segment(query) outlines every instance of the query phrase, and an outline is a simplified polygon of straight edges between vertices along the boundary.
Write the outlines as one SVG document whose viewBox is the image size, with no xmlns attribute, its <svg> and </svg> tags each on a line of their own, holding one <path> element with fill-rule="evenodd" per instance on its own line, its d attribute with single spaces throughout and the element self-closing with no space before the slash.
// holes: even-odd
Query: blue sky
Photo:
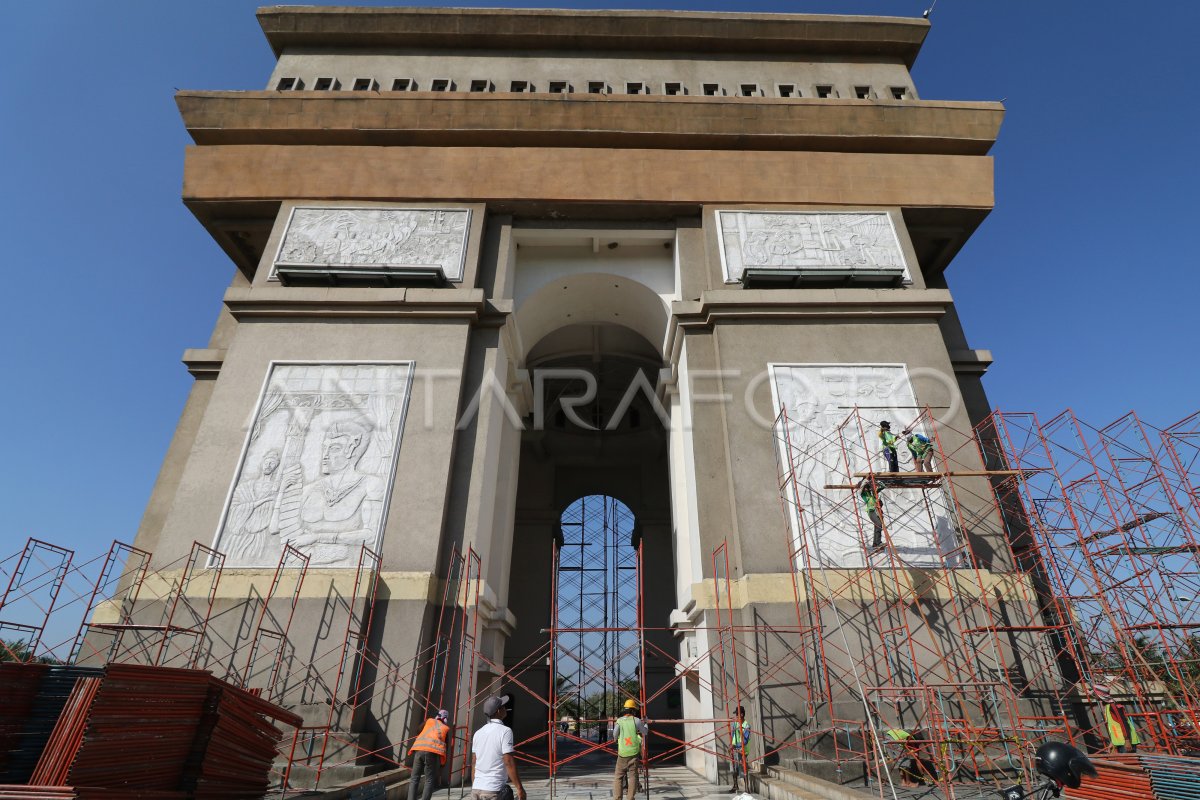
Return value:
<svg viewBox="0 0 1200 800">
<path fill-rule="evenodd" d="M 0 475 L 0 559 L 33 535 L 95 554 L 114 538 L 132 539 L 192 380 L 178 361 L 184 348 L 205 346 L 233 266 L 179 201 L 183 153 L 188 140 L 173 103 L 174 89 L 262 89 L 273 63 L 254 16 L 255 2 L 117 2 L 6 3 L 0 76 L 0 220 L 5 275 L 0 335 L 6 354 L 0 416 L 7 424 Z M 1196 191 L 1200 181 L 1195 31 L 1200 30 L 1200 5 L 1189 1 L 1151 3 L 941 0 L 913 74 L 924 99 L 1005 100 L 1008 114 L 995 149 L 998 206 L 953 264 L 948 275 L 972 346 L 992 349 L 997 361 L 985 381 L 993 406 L 1052 414 L 1067 406 L 1100 425 L 1133 408 L 1154 424 L 1167 425 L 1195 410 L 1200 380 L 1192 363 L 1197 305 Z M 546 6 L 864 13 L 918 16 L 931 0 L 786 3 L 553 3 Z"/>
</svg>

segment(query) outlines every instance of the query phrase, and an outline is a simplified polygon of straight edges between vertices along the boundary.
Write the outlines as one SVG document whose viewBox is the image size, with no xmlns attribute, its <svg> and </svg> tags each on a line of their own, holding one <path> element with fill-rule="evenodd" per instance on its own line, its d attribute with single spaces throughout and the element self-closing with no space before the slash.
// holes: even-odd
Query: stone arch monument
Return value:
<svg viewBox="0 0 1200 800">
<path fill-rule="evenodd" d="M 946 281 L 947 265 L 993 206 L 991 147 L 1004 112 L 997 103 L 920 100 L 909 71 L 929 27 L 920 19 L 718 13 L 280 7 L 257 14 L 277 62 L 262 92 L 181 91 L 176 100 L 193 141 L 184 158 L 183 201 L 236 266 L 209 343 L 183 355 L 195 381 L 135 542 L 169 564 L 197 541 L 226 552 L 208 663 L 235 658 L 244 611 L 288 544 L 311 557 L 288 658 L 330 671 L 315 655 L 329 645 L 327 608 L 374 604 L 370 646 L 400 665 L 434 638 L 448 558 L 469 548 L 479 556 L 475 686 L 485 687 L 536 649 L 548 623 L 552 547 L 565 505 L 584 495 L 616 496 L 636 514 L 645 563 L 647 621 L 656 647 L 685 661 L 700 652 L 713 607 L 711 553 L 726 542 L 741 615 L 769 617 L 786 603 L 769 587 L 790 570 L 771 421 L 789 403 L 823 426 L 855 406 L 915 414 L 917 405 L 939 409 L 965 430 L 988 409 L 979 381 L 991 357 L 967 345 Z M 346 726 L 397 748 L 425 708 L 396 692 L 364 697 Z M 653 701 L 651 716 L 696 719 L 720 716 L 704 683 L 686 673 L 672 698 Z M 357 555 L 364 545 L 378 553 L 379 594 L 350 597 Z M 681 675 L 664 658 L 645 667 L 647 683 Z M 685 755 L 690 765 L 715 777 L 717 760 L 700 750 Z M 531 732 L 541 723 L 529 703 L 513 722 Z M 316 702 L 297 686 L 290 703 Z"/>
</svg>

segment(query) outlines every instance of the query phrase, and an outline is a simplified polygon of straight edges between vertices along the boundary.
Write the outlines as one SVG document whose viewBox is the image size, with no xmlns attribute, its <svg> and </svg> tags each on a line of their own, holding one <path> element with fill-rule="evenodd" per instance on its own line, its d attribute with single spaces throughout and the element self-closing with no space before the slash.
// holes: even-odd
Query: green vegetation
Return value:
<svg viewBox="0 0 1200 800">
<path fill-rule="evenodd" d="M 64 662 L 47 656 L 34 657 L 29 648 L 28 643 L 24 640 L 5 640 L 0 642 L 0 662 L 36 663 L 49 664 L 59 664 Z"/>
</svg>

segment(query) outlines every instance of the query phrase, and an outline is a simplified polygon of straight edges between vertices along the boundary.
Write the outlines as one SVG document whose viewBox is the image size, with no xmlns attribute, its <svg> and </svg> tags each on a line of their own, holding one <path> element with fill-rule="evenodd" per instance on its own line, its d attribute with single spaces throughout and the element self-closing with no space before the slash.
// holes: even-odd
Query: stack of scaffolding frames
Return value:
<svg viewBox="0 0 1200 800">
<path fill-rule="evenodd" d="M 255 693 L 282 700 L 285 695 L 329 707 L 322 724 L 298 728 L 280 754 L 286 765 L 275 777 L 283 787 L 293 762 L 307 765 L 319 776 L 333 767 L 366 759 L 401 766 L 411 740 L 386 748 L 362 747 L 348 728 L 354 711 L 377 695 L 396 694 L 424 709 L 446 707 L 460 720 L 469 720 L 474 697 L 480 557 L 472 550 L 452 552 L 445 580 L 436 636 L 409 660 L 398 664 L 368 644 L 379 582 L 380 556 L 368 548 L 362 548 L 350 597 L 339 600 L 347 619 L 327 651 L 316 652 L 295 670 L 290 630 L 307 570 L 307 556 L 294 548 L 285 548 L 246 638 L 232 642 L 229 654 L 212 653 L 211 628 L 224 554 L 198 543 L 176 561 L 151 570 L 151 553 L 115 541 L 107 553 L 83 564 L 73 564 L 74 552 L 33 539 L 21 551 L 0 562 L 6 588 L 3 618 L 16 614 L 6 627 L 26 643 L 16 655 L 24 660 L 69 660 L 84 663 L 129 663 L 194 668 L 199 662 L 228 661 L 228 679 Z M 71 613 L 70 636 L 59 645 L 46 644 L 42 635 L 52 612 L 59 618 Z M 465 752 L 470 733 L 466 725 L 454 728 L 450 755 Z M 451 780 L 461 779 L 466 763 L 457 758 Z M 328 683 L 321 678 L 323 670 L 335 677 Z M 343 754 L 330 756 L 333 743 Z"/>
</svg>

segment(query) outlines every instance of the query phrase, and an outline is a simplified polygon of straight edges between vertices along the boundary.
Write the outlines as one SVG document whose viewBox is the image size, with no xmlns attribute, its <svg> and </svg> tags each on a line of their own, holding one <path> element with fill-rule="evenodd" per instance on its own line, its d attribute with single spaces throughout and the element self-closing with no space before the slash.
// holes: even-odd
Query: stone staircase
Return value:
<svg viewBox="0 0 1200 800">
<path fill-rule="evenodd" d="M 369 752 L 375 747 L 376 734 L 361 732 L 334 732 L 325 746 L 324 768 L 321 772 L 320 783 L 322 788 L 339 786 L 356 781 L 384 770 L 390 766 L 368 756 L 360 755 L 365 751 Z M 319 735 L 302 746 L 296 746 L 296 762 L 292 765 L 289 777 L 289 785 L 294 788 L 312 788 L 316 780 L 317 755 L 321 752 L 322 741 Z M 329 708 L 326 704 L 296 705 L 290 709 L 301 716 L 305 726 L 325 725 L 328 719 Z M 274 768 L 281 776 L 287 767 L 286 757 L 290 742 L 285 742 L 281 745 L 283 757 L 275 762 Z M 311 766 L 303 763 L 305 755 L 311 755 Z"/>
</svg>

